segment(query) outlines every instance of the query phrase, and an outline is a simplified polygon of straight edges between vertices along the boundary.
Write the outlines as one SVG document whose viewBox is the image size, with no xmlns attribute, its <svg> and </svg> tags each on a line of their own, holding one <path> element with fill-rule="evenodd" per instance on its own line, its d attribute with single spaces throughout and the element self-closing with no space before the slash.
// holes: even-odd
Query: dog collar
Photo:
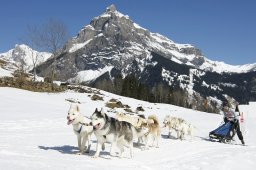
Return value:
<svg viewBox="0 0 256 170">
<path fill-rule="evenodd" d="M 83 126 L 84 125 L 85 126 L 89 126 L 89 124 L 80 122 L 78 123 L 81 124 Z"/>
</svg>

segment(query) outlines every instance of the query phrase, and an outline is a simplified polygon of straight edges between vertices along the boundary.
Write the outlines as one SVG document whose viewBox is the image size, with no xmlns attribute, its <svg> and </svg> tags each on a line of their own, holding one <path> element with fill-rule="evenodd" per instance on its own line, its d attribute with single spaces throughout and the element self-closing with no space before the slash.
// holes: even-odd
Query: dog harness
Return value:
<svg viewBox="0 0 256 170">
<path fill-rule="evenodd" d="M 143 134 L 146 136 L 148 136 L 150 133 L 151 129 L 149 128 L 147 133 Z"/>
<path fill-rule="evenodd" d="M 88 126 L 90 124 L 79 122 L 78 123 L 82 126 L 79 128 L 80 129 L 76 131 L 75 129 L 75 131 L 79 134 L 80 134 L 83 126 Z"/>
</svg>

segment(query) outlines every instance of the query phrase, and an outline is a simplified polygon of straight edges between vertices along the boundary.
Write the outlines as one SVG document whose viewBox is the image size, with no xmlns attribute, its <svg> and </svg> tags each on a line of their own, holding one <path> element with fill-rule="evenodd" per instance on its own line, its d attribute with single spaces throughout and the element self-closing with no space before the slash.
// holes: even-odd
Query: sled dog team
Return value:
<svg viewBox="0 0 256 170">
<path fill-rule="evenodd" d="M 90 149 L 90 137 L 93 132 L 96 137 L 97 141 L 96 151 L 93 157 L 96 158 L 100 156 L 100 151 L 105 149 L 104 143 L 111 143 L 110 155 L 115 157 L 114 147 L 118 148 L 120 151 L 119 157 L 123 157 L 124 147 L 128 147 L 130 151 L 130 157 L 133 158 L 133 142 L 136 138 L 138 140 L 138 144 L 144 144 L 144 147 L 141 149 L 148 149 L 149 146 L 158 147 L 158 143 L 160 136 L 160 123 L 155 115 L 151 115 L 146 119 L 144 115 L 132 115 L 121 113 L 117 113 L 115 118 L 109 116 L 101 110 L 96 109 L 90 118 L 83 116 L 80 112 L 79 106 L 76 104 L 71 104 L 67 115 L 68 125 L 73 124 L 73 130 L 77 137 L 79 152 L 78 154 L 84 154 L 85 152 L 89 153 Z M 185 135 L 190 135 L 193 140 L 193 135 L 194 127 L 183 119 L 169 116 L 166 116 L 163 123 L 165 127 L 169 127 L 169 133 L 168 137 L 170 137 L 172 131 L 176 131 L 178 139 L 183 140 Z"/>
</svg>

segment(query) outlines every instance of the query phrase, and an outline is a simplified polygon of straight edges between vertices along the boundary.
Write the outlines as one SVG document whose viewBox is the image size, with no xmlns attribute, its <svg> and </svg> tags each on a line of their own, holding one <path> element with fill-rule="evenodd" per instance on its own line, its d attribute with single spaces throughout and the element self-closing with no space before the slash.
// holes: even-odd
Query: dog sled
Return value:
<svg viewBox="0 0 256 170">
<path fill-rule="evenodd" d="M 209 137 L 211 141 L 216 141 L 224 143 L 231 143 L 232 139 L 233 141 L 233 137 L 234 137 L 236 132 L 234 127 L 234 123 L 229 121 L 229 122 L 221 124 L 219 127 L 209 133 Z"/>
</svg>

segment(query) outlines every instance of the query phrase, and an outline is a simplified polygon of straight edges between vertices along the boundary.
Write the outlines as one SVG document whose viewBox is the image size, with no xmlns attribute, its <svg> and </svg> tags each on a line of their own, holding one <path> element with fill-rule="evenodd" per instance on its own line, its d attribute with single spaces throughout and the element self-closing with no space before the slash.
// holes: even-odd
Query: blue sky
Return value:
<svg viewBox="0 0 256 170">
<path fill-rule="evenodd" d="M 35 0 L 1 0 L 0 5 L 0 53 L 5 52 L 12 48 L 17 44 L 22 43 L 21 39 L 25 34 L 27 25 L 34 25 L 46 22 L 48 19 L 52 18 L 60 20 L 66 24 L 70 32 L 70 36 L 75 36 L 83 26 L 88 25 L 93 18 L 105 12 L 106 7 L 112 4 L 116 5 L 118 11 L 129 16 L 136 23 L 152 32 L 156 32 L 161 34 L 178 43 L 188 43 L 193 45 L 202 50 L 203 54 L 208 58 L 212 60 L 223 61 L 227 63 L 236 65 L 241 64 L 256 63 L 256 0 L 43 0 L 39 1 Z"/>
</svg>

